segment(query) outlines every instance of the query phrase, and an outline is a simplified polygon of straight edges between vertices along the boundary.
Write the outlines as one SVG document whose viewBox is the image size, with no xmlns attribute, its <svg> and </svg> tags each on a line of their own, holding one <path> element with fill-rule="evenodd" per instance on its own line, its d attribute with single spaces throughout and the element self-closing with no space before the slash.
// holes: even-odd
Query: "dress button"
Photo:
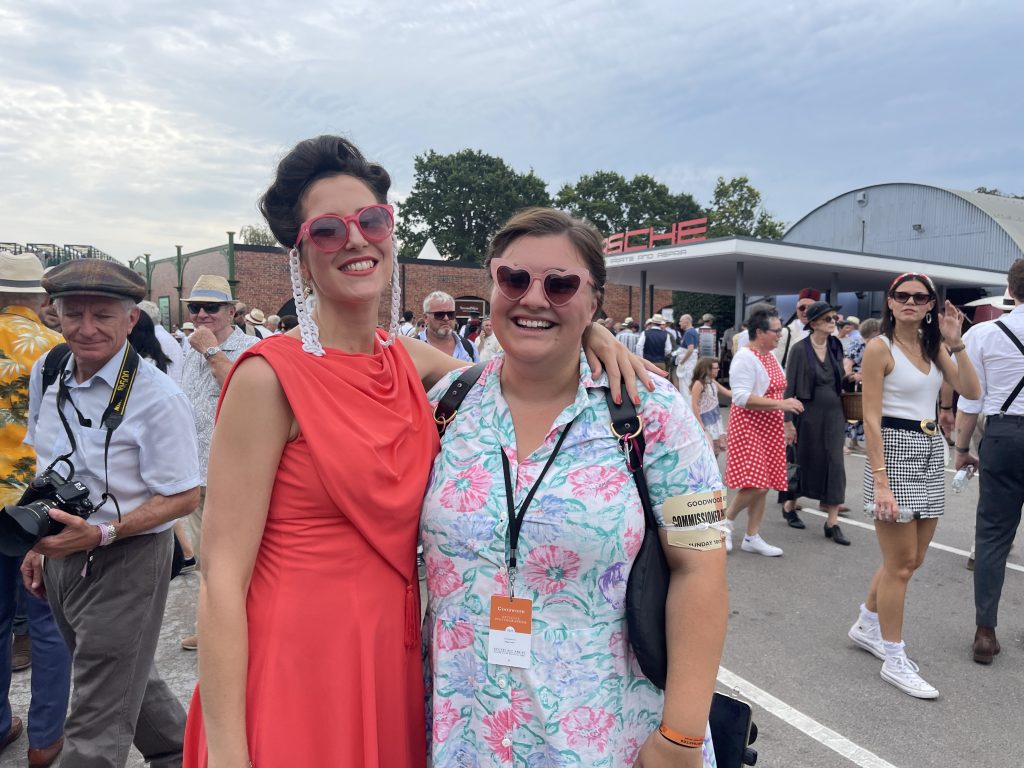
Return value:
<svg viewBox="0 0 1024 768">
<path fill-rule="evenodd" d="M 503 689 L 507 686 L 507 679 L 504 677 L 500 677 L 498 680 L 498 686 Z"/>
<path fill-rule="evenodd" d="M 502 741 L 501 743 L 503 747 L 508 747 L 512 746 L 512 740 L 508 737 L 506 736 Z"/>
</svg>

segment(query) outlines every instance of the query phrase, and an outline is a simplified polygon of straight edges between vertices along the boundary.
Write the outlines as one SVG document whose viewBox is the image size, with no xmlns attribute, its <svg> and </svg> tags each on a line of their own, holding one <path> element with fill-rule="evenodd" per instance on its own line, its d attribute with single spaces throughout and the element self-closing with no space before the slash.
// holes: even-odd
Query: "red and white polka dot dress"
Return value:
<svg viewBox="0 0 1024 768">
<path fill-rule="evenodd" d="M 727 440 L 727 463 L 724 484 L 730 488 L 771 488 L 779 490 L 787 490 L 784 421 L 784 413 L 780 410 L 752 410 L 733 404 L 730 409 Z M 761 353 L 751 349 L 768 372 L 769 385 L 763 397 L 782 401 L 786 385 L 785 375 L 779 363 L 771 353 Z"/>
</svg>

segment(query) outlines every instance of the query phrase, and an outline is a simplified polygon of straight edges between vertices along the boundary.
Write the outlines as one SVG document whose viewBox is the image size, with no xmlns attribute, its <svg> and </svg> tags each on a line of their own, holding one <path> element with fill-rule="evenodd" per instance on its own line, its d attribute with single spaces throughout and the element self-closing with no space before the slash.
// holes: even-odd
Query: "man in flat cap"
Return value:
<svg viewBox="0 0 1024 768">
<path fill-rule="evenodd" d="M 63 342 L 63 338 L 41 323 L 40 313 L 45 293 L 41 285 L 43 267 L 35 254 L 26 252 L 17 254 L 0 249 L 0 356 L 5 364 L 0 369 L 0 467 L 0 505 L 17 505 L 35 474 L 35 452 L 23 443 L 28 423 L 30 371 L 34 363 L 50 349 Z M 0 643 L 9 641 L 17 608 L 23 604 L 28 627 L 27 640 L 33 656 L 29 732 L 29 766 L 47 766 L 54 762 L 62 747 L 64 723 L 70 688 L 70 656 L 47 601 L 26 594 L 19 571 L 22 557 L 0 555 Z M 0 651 L 0 750 L 17 740 L 23 729 L 22 719 L 13 715 L 8 696 L 12 670 L 12 657 L 6 647 Z M 16 648 L 21 636 L 15 638 Z"/>
<path fill-rule="evenodd" d="M 142 277 L 118 262 L 80 258 L 57 266 L 41 282 L 55 303 L 71 353 L 51 378 L 44 358 L 33 367 L 30 382 L 30 413 L 26 442 L 35 446 L 38 477 L 53 469 L 83 483 L 96 510 L 86 519 L 54 508 L 49 517 L 65 527 L 58 533 L 40 538 L 21 566 L 26 586 L 35 596 L 46 596 L 72 655 L 74 695 L 65 725 L 64 765 L 80 768 L 122 768 L 133 742 L 153 768 L 180 767 L 186 712 L 156 671 L 154 658 L 168 590 L 174 520 L 188 513 L 197 503 L 199 478 L 195 431 L 188 399 L 166 374 L 140 360 L 126 341 L 146 289 Z"/>
<path fill-rule="evenodd" d="M 182 387 L 192 405 L 194 422 L 198 438 L 200 478 L 200 496 L 197 504 L 188 517 L 188 525 L 193 551 L 202 569 L 201 531 L 208 462 L 215 418 L 216 407 L 223 384 L 235 360 L 247 349 L 261 340 L 255 336 L 246 334 L 235 322 L 238 307 L 245 307 L 232 299 L 230 284 L 225 277 L 215 275 L 200 275 L 187 298 L 182 299 L 195 325 L 195 330 L 189 337 L 183 364 Z M 198 635 L 194 633 L 181 640 L 182 649 L 193 651 L 198 649 Z"/>
</svg>

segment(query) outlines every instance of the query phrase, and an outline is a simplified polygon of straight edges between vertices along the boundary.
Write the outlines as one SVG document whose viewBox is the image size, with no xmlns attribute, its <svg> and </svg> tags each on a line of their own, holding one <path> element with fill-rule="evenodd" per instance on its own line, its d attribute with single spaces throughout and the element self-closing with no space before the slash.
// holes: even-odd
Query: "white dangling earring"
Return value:
<svg viewBox="0 0 1024 768">
<path fill-rule="evenodd" d="M 932 315 L 930 311 L 926 316 L 925 321 L 928 325 L 932 323 Z"/>
<path fill-rule="evenodd" d="M 387 338 L 381 342 L 381 347 L 387 347 L 395 342 L 399 328 L 399 315 L 401 299 L 401 292 L 400 269 L 398 261 L 397 241 L 392 236 L 392 252 L 393 268 L 391 284 L 391 295 L 390 322 Z"/>
<path fill-rule="evenodd" d="M 289 269 L 293 293 L 303 346 L 303 350 L 316 356 L 325 356 L 325 352 L 319 340 L 319 329 L 307 306 L 307 298 L 312 291 L 308 287 L 303 285 L 299 261 L 299 251 L 293 247 L 289 252 Z"/>
</svg>

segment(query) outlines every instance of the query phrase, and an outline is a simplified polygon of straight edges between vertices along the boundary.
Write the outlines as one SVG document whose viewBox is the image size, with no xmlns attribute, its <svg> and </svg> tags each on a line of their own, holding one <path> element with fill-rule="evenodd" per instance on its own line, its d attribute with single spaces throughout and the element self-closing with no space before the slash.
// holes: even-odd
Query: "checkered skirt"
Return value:
<svg viewBox="0 0 1024 768">
<path fill-rule="evenodd" d="M 913 519 L 936 518 L 943 514 L 945 499 L 945 480 L 944 476 L 945 458 L 941 434 L 930 436 L 921 432 L 883 427 L 882 434 L 885 464 L 890 486 L 899 508 L 898 522 L 908 522 Z M 869 462 L 865 462 L 864 487 L 864 496 L 865 513 L 874 519 L 874 478 Z"/>
</svg>

